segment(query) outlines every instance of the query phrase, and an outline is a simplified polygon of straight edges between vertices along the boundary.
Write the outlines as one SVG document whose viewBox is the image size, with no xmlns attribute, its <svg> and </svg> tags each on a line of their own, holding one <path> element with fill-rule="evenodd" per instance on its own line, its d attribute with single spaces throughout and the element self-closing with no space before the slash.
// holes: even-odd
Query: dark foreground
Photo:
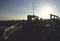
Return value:
<svg viewBox="0 0 60 41">
<path fill-rule="evenodd" d="M 53 24 L 52 23 L 53 22 L 51 22 L 47 22 L 52 25 L 48 26 L 45 25 L 48 23 L 45 22 L 39 21 L 41 22 L 25 22 L 19 23 L 15 25 L 15 22 L 14 25 L 16 26 L 13 26 L 17 28 L 15 32 L 12 28 L 12 31 L 14 31 L 14 33 L 10 35 L 8 35 L 12 32 L 7 31 L 6 34 L 7 32 L 8 37 L 9 38 L 5 39 L 6 38 L 2 36 L 4 36 L 4 34 L 5 33 L 1 34 L 0 40 L 7 40 L 9 41 L 10 40 L 14 41 L 12 40 L 60 40 L 60 22 L 54 22 L 53 23 L 55 23 L 57 24 Z M 15 28 L 14 27 L 14 29 L 15 29 Z M 11 30 L 10 29 L 10 31 L 11 31 Z M 4 32 L 4 31 L 3 30 L 3 32 Z M 8 33 L 8 32 L 9 32 L 10 33 Z"/>
</svg>

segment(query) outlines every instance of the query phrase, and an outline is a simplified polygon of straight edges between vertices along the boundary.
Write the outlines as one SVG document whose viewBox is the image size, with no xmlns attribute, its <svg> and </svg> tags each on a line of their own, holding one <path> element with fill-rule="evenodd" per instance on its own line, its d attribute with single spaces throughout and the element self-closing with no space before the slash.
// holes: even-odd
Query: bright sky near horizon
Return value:
<svg viewBox="0 0 60 41">
<path fill-rule="evenodd" d="M 0 0 L 0 20 L 18 20 L 27 19 L 27 15 L 32 15 L 33 13 L 33 1 L 34 1 L 34 14 L 38 16 L 40 17 L 38 18 L 49 18 L 49 14 L 54 14 L 59 16 L 60 14 L 60 0 L 5 0 Z"/>
</svg>

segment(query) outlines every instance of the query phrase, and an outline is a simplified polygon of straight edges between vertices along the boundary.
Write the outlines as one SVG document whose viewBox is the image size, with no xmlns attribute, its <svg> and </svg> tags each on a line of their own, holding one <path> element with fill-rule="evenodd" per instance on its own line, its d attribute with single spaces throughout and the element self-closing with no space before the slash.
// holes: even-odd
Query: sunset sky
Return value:
<svg viewBox="0 0 60 41">
<path fill-rule="evenodd" d="M 27 19 L 27 15 L 32 15 L 33 13 L 33 1 L 34 1 L 34 14 L 38 16 L 40 17 L 38 18 L 44 18 L 44 19 L 48 18 L 46 19 L 50 18 L 49 15 L 50 14 L 54 14 L 60 16 L 60 0 L 5 0 L 0 0 L 0 20 L 20 20 Z"/>
</svg>

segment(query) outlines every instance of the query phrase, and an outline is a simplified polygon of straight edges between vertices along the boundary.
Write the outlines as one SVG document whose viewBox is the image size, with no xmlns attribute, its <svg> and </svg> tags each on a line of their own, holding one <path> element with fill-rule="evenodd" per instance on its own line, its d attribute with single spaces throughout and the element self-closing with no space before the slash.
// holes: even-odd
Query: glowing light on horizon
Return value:
<svg viewBox="0 0 60 41">
<path fill-rule="evenodd" d="M 37 12 L 39 12 L 38 16 L 40 17 L 38 18 L 42 18 L 46 19 L 50 18 L 50 14 L 56 14 L 55 10 L 55 6 L 44 5 L 46 6 L 42 6 Z"/>
<path fill-rule="evenodd" d="M 42 8 L 41 13 L 44 18 L 48 18 L 49 16 L 52 12 L 53 11 L 51 7 L 47 6 L 46 6 Z"/>
</svg>

